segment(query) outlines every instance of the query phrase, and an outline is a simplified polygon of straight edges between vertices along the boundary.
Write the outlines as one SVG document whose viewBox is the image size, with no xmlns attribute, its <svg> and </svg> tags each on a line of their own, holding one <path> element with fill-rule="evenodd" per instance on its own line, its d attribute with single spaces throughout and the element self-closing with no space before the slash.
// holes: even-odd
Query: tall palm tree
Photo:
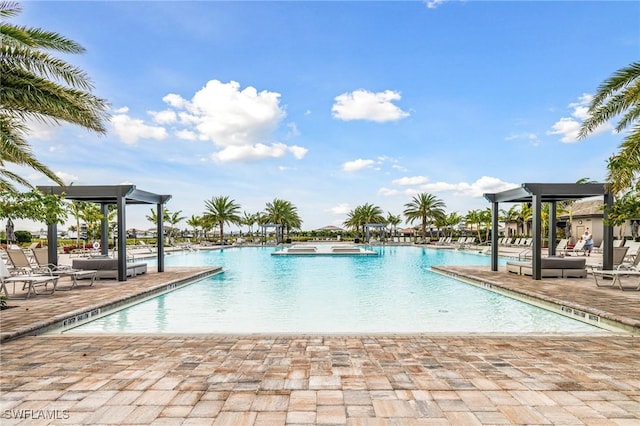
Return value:
<svg viewBox="0 0 640 426">
<path fill-rule="evenodd" d="M 394 215 L 390 212 L 388 212 L 387 215 L 386 220 L 385 218 L 386 223 L 392 227 L 392 234 L 394 237 L 397 233 L 397 227 L 402 221 L 401 215 Z"/>
<path fill-rule="evenodd" d="M 0 73 L 2 89 L 0 93 L 0 189 L 15 190 L 13 183 L 31 186 L 25 179 L 5 169 L 8 163 L 30 167 L 43 174 L 61 186 L 63 181 L 33 155 L 27 139 L 29 120 L 56 124 L 68 122 L 102 134 L 106 132 L 104 121 L 108 118 L 106 101 L 91 94 L 92 85 L 87 75 L 81 70 L 58 58 L 52 56 L 46 51 L 55 51 L 65 54 L 83 53 L 84 49 L 81 45 L 54 32 L 14 25 L 1 21 L 0 26 Z M 1 1 L 0 6 L 0 18 L 14 17 L 23 10 L 18 2 Z"/>
<path fill-rule="evenodd" d="M 262 219 L 267 221 L 269 223 L 280 225 L 280 237 L 276 236 L 277 243 L 285 240 L 285 230 L 287 237 L 291 229 L 297 229 L 301 227 L 302 222 L 297 212 L 297 208 L 291 202 L 277 198 L 267 204 Z"/>
<path fill-rule="evenodd" d="M 229 196 L 218 196 L 204 202 L 206 210 L 203 216 L 205 220 L 218 225 L 220 229 L 220 238 L 221 244 L 224 240 L 224 224 L 238 224 L 242 221 L 239 213 L 241 206 L 234 201 L 229 199 Z"/>
<path fill-rule="evenodd" d="M 583 122 L 579 132 L 579 138 L 585 138 L 597 128 L 614 117 L 622 115 L 615 129 L 618 133 L 622 133 L 627 127 L 631 127 L 619 147 L 619 151 L 609 159 L 607 180 L 614 193 L 620 193 L 633 187 L 640 192 L 640 62 L 635 62 L 617 71 L 600 85 L 589 106 L 589 118 Z"/>
<path fill-rule="evenodd" d="M 194 235 L 196 239 L 196 241 L 199 237 L 199 228 L 203 228 L 203 224 L 202 217 L 200 216 L 192 215 L 186 222 L 187 225 L 192 227 L 194 231 Z"/>
<path fill-rule="evenodd" d="M 183 220 L 188 219 L 184 216 L 180 216 L 181 212 L 182 213 L 181 209 L 180 211 L 174 212 L 168 212 L 167 218 L 167 222 L 171 225 L 171 229 L 169 233 L 169 238 L 177 236 L 176 235 L 176 225 L 182 221 Z"/>
<path fill-rule="evenodd" d="M 343 224 L 347 227 L 354 229 L 361 233 L 362 236 L 366 233 L 365 225 L 369 223 L 385 223 L 385 219 L 381 208 L 377 206 L 367 203 L 363 204 L 365 205 L 358 206 L 347 214 L 347 218 Z"/>
<path fill-rule="evenodd" d="M 467 223 L 475 224 L 476 231 L 479 241 L 482 241 L 481 236 L 480 230 L 480 226 L 483 222 L 484 218 L 483 217 L 483 211 L 478 209 L 479 210 L 471 210 L 466 214 L 465 218 Z"/>
<path fill-rule="evenodd" d="M 439 217 L 443 217 L 445 213 L 446 204 L 440 199 L 429 193 L 422 193 L 413 197 L 412 202 L 405 204 L 405 209 L 403 213 L 410 224 L 417 220 L 420 220 L 421 226 L 421 236 L 424 241 L 426 238 L 426 227 L 429 222 Z"/>
<path fill-rule="evenodd" d="M 444 219 L 444 226 L 450 230 L 450 236 L 453 237 L 453 233 L 454 227 L 462 222 L 464 218 L 456 212 L 454 212 L 447 215 Z"/>
</svg>

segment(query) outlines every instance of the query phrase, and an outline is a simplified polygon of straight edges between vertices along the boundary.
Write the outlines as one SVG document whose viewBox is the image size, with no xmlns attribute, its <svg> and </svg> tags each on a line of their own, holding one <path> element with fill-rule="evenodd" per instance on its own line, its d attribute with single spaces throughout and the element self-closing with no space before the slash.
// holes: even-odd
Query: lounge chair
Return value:
<svg viewBox="0 0 640 426">
<path fill-rule="evenodd" d="M 44 272 L 46 273 L 46 271 L 31 263 L 25 252 L 21 249 L 10 248 L 6 250 L 9 260 L 14 270 L 15 270 L 19 273 L 26 274 L 36 274 Z"/>
<path fill-rule="evenodd" d="M 636 255 L 632 263 L 625 263 L 624 260 L 628 247 L 614 247 L 614 269 L 610 270 L 604 270 L 600 268 L 594 268 L 592 271 L 595 281 L 597 287 L 617 287 L 623 290 L 627 289 L 640 290 L 640 255 Z M 621 277 L 638 277 L 638 283 L 635 287 L 622 286 Z M 605 284 L 605 280 L 610 280 L 609 284 Z M 602 280 L 597 280 L 599 276 Z M 615 264 L 617 260 L 619 263 Z"/>
<path fill-rule="evenodd" d="M 625 260 L 628 262 L 633 262 L 633 261 L 637 256 L 640 251 L 640 242 L 638 242 L 631 240 L 627 240 L 624 245 L 624 247 L 628 247 L 628 249 Z"/>
<path fill-rule="evenodd" d="M 557 254 L 562 251 L 567 249 L 568 241 L 570 240 L 566 239 L 561 239 L 557 244 L 555 250 L 556 254 Z"/>
<path fill-rule="evenodd" d="M 582 258 L 545 257 L 541 259 L 541 273 L 543 278 L 551 277 L 564 278 L 583 278 L 587 276 L 586 263 L 586 259 Z M 512 261 L 508 261 L 506 265 L 508 272 L 515 273 L 521 275 L 533 275 L 533 266 L 531 262 Z"/>
<path fill-rule="evenodd" d="M 65 276 L 71 277 L 72 281 L 71 287 L 67 288 L 58 288 L 58 290 L 69 290 L 79 286 L 77 279 L 86 279 L 90 278 L 91 280 L 88 286 L 93 286 L 96 276 L 98 270 L 86 270 L 74 269 L 68 265 L 55 265 L 48 262 L 48 248 L 44 247 L 45 248 L 36 248 L 32 250 L 36 262 L 40 270 L 48 270 L 52 275 Z"/>
<path fill-rule="evenodd" d="M 35 295 L 44 294 L 36 292 L 36 287 L 43 287 L 47 290 L 50 283 L 53 287 L 45 294 L 53 294 L 57 288 L 58 276 L 34 275 L 22 274 L 12 275 L 7 266 L 3 261 L 0 261 L 0 291 L 4 291 L 7 298 L 10 298 L 6 284 L 13 283 L 13 293 L 15 296 L 15 289 L 16 283 L 22 283 L 23 285 L 22 289 L 27 288 L 27 292 L 24 298 L 25 299 L 29 298 L 32 294 Z"/>
<path fill-rule="evenodd" d="M 574 246 L 574 247 L 570 249 L 566 248 L 562 250 L 557 251 L 556 254 L 562 253 L 560 254 L 567 256 L 575 255 L 579 255 L 578 253 L 584 251 L 584 247 L 585 243 L 583 240 L 579 240 Z"/>
</svg>

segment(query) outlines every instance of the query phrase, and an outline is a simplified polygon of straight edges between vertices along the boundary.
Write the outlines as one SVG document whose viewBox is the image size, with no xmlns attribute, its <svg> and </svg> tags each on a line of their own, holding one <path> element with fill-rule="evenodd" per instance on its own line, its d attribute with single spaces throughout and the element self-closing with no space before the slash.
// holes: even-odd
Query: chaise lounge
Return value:
<svg viewBox="0 0 640 426">
<path fill-rule="evenodd" d="M 583 278 L 587 276 L 586 263 L 586 258 L 576 258 L 550 257 L 541 258 L 541 274 L 543 278 L 549 278 L 553 277 L 562 278 L 568 278 L 572 277 L 579 278 Z M 532 275 L 533 265 L 529 262 L 507 261 L 507 271 L 521 275 Z"/>
</svg>

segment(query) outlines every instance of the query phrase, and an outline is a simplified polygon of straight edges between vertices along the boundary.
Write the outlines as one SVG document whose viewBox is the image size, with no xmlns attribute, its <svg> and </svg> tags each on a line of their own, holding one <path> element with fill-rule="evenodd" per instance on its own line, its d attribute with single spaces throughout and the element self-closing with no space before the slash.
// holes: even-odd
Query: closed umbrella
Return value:
<svg viewBox="0 0 640 426">
<path fill-rule="evenodd" d="M 14 231 L 14 225 L 11 219 L 9 218 L 7 222 L 5 230 L 6 230 L 6 239 L 8 244 L 15 241 L 16 239 Z"/>
</svg>

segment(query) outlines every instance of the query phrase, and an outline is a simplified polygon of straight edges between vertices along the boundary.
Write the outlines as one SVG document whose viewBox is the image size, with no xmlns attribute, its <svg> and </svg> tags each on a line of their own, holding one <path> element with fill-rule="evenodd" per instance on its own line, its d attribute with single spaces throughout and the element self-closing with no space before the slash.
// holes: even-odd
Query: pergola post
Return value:
<svg viewBox="0 0 640 426">
<path fill-rule="evenodd" d="M 127 281 L 126 266 L 126 228 L 125 211 L 126 201 L 124 195 L 117 196 L 117 236 L 118 266 L 118 281 Z"/>
<path fill-rule="evenodd" d="M 164 272 L 164 226 L 163 221 L 164 217 L 163 204 L 158 202 L 157 207 L 157 268 L 158 272 Z"/>
<path fill-rule="evenodd" d="M 557 205 L 555 201 L 551 201 L 549 209 L 549 219 L 548 242 L 548 252 L 549 256 L 554 256 L 556 253 L 556 246 L 555 242 L 557 237 L 557 233 L 556 226 L 557 222 L 556 217 L 557 209 Z"/>
<path fill-rule="evenodd" d="M 532 278 L 535 280 L 540 280 L 542 275 L 541 260 L 541 249 L 542 245 L 541 230 L 541 196 L 534 194 L 532 197 L 533 223 L 532 225 L 533 243 L 532 268 Z"/>
<path fill-rule="evenodd" d="M 604 221 L 603 236 L 604 243 L 603 252 L 603 269 L 610 270 L 614 268 L 613 261 L 613 225 L 607 224 L 610 212 L 613 205 L 613 195 L 608 192 L 604 194 L 604 200 L 603 223 Z"/>
<path fill-rule="evenodd" d="M 58 264 L 57 239 L 57 223 L 47 224 L 48 240 L 48 244 L 47 248 L 49 263 L 56 265 Z"/>
<path fill-rule="evenodd" d="M 108 224 L 108 204 L 102 202 L 100 206 L 101 208 L 101 212 L 102 216 L 101 223 L 101 255 L 106 256 L 108 255 L 108 250 L 109 238 L 108 231 L 109 233 Z"/>
<path fill-rule="evenodd" d="M 498 202 L 492 202 L 492 224 L 491 247 L 491 271 L 498 271 L 498 250 L 499 252 L 498 243 L 498 230 L 499 224 L 498 220 L 499 204 Z"/>
</svg>

